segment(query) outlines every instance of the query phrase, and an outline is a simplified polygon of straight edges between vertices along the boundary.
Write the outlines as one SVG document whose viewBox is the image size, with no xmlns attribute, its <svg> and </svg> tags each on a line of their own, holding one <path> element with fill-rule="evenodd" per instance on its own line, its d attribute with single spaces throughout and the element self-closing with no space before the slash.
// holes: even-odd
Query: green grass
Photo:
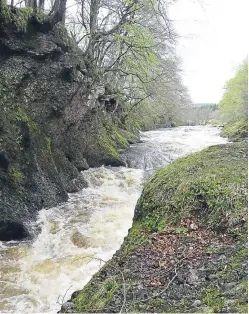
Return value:
<svg viewBox="0 0 249 314">
<path fill-rule="evenodd" d="M 220 313 L 225 304 L 225 301 L 221 293 L 218 289 L 214 288 L 208 288 L 203 291 L 203 295 L 202 302 L 206 305 L 213 310 L 214 313 Z"/>
<path fill-rule="evenodd" d="M 135 219 L 140 220 L 145 228 L 149 231 L 158 232 L 164 230 L 169 225 L 179 226 L 182 219 L 192 216 L 196 218 L 201 226 L 210 227 L 217 230 L 226 229 L 230 227 L 237 221 L 245 215 L 245 208 L 247 208 L 247 144 L 241 143 L 223 145 L 211 147 L 203 151 L 178 160 L 171 165 L 163 169 L 158 170 L 156 173 L 146 185 L 142 194 L 137 204 Z"/>
<path fill-rule="evenodd" d="M 236 123 L 230 124 L 225 125 L 225 126 L 222 131 L 221 135 L 230 139 L 234 141 L 240 141 L 240 140 L 248 137 L 248 122 L 246 121 L 237 121 Z"/>
<path fill-rule="evenodd" d="M 132 266 L 129 262 L 137 248 L 150 243 L 148 234 L 144 232 L 146 228 L 150 232 L 160 232 L 170 226 L 175 225 L 174 233 L 184 235 L 188 230 L 181 226 L 181 220 L 189 216 L 194 217 L 199 227 L 210 228 L 220 231 L 224 231 L 236 241 L 236 249 L 228 257 L 225 265 L 220 266 L 214 265 L 214 271 L 216 275 L 216 279 L 209 283 L 203 283 L 195 298 L 200 299 L 203 305 L 208 308 L 209 313 L 222 311 L 226 306 L 228 298 L 227 291 L 217 288 L 217 281 L 228 283 L 237 282 L 233 292 L 234 298 L 230 308 L 236 312 L 242 312 L 247 308 L 245 292 L 247 283 L 245 278 L 238 280 L 238 271 L 244 271 L 242 266 L 248 251 L 242 246 L 247 235 L 247 229 L 245 223 L 242 228 L 236 229 L 236 223 L 244 218 L 247 205 L 247 146 L 245 142 L 235 143 L 211 147 L 203 151 L 178 160 L 168 167 L 158 170 L 146 185 L 136 207 L 133 225 L 123 243 L 117 256 L 106 264 L 91 280 L 78 295 L 74 300 L 77 312 L 93 312 L 120 311 L 123 300 L 123 293 L 122 278 L 116 268 L 119 264 L 121 270 L 127 267 Z M 195 310 L 192 306 L 193 300 L 182 300 L 177 304 L 168 305 L 169 300 L 158 298 L 145 303 L 132 299 L 130 310 L 134 312 L 144 312 L 148 310 L 158 312 L 168 312 L 181 313 L 187 310 L 191 312 Z M 132 280 L 127 283 L 126 292 L 127 296 L 138 283 Z M 218 253 L 217 247 L 209 246 L 206 253 Z"/>
<path fill-rule="evenodd" d="M 120 283 L 119 283 L 114 280 L 108 279 L 103 282 L 99 287 L 98 285 L 98 289 L 93 289 L 96 287 L 93 287 L 90 283 L 86 285 L 84 289 L 84 293 L 80 293 L 74 301 L 76 310 L 80 311 L 81 312 L 88 312 L 89 310 L 93 311 L 93 310 L 97 312 L 100 309 L 104 309 L 112 299 L 115 294 L 115 293 L 120 287 Z"/>
</svg>

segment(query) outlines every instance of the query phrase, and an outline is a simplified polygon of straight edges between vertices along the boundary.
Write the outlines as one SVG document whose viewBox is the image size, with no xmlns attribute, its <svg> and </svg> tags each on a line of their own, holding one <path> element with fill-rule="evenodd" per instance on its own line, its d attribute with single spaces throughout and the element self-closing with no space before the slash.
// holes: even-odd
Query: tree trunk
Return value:
<svg viewBox="0 0 249 314">
<path fill-rule="evenodd" d="M 66 10 L 66 6 L 67 0 L 55 0 L 54 5 L 52 12 L 51 22 L 53 26 L 59 22 L 65 23 Z"/>
<path fill-rule="evenodd" d="M 37 13 L 37 0 L 32 0 L 33 4 L 32 2 L 32 7 L 35 13 L 36 11 Z"/>
<path fill-rule="evenodd" d="M 91 64 L 95 58 L 95 42 L 94 35 L 96 34 L 97 28 L 97 22 L 99 7 L 99 0 L 91 0 L 90 7 L 90 20 L 89 27 L 90 33 L 88 46 L 86 50 L 86 52 L 90 61 Z"/>
<path fill-rule="evenodd" d="M 67 0 L 61 0 L 60 3 L 61 20 L 61 21 L 64 25 L 65 24 L 66 14 L 66 6 Z"/>
<path fill-rule="evenodd" d="M 33 0 L 27 0 L 26 3 L 27 8 L 28 7 L 32 7 L 33 9 Z"/>
<path fill-rule="evenodd" d="M 44 10 L 44 8 L 45 0 L 40 0 L 39 3 L 39 8 L 40 10 Z"/>
</svg>

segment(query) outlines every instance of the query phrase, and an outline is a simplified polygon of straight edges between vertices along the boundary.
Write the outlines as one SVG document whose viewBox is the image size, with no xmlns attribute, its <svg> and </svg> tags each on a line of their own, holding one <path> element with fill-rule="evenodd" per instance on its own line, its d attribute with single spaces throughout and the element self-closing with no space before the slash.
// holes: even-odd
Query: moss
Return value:
<svg viewBox="0 0 249 314">
<path fill-rule="evenodd" d="M 18 185 L 23 185 L 25 183 L 26 179 L 26 177 L 22 171 L 17 167 L 12 166 L 12 167 L 9 168 L 9 172 L 14 182 L 14 184 L 20 186 Z"/>
<path fill-rule="evenodd" d="M 204 290 L 202 296 L 202 302 L 206 305 L 214 311 L 212 312 L 218 313 L 222 311 L 222 309 L 225 305 L 225 301 L 220 290 L 213 288 L 208 288 Z"/>
<path fill-rule="evenodd" d="M 134 133 L 131 132 L 123 129 L 119 129 L 119 134 L 129 143 L 136 143 L 139 139 L 137 135 L 136 136 L 137 131 L 136 127 L 133 131 Z"/>
<path fill-rule="evenodd" d="M 248 295 L 248 280 L 242 280 L 241 285 L 245 290 Z"/>
<path fill-rule="evenodd" d="M 2 10 L 1 14 L 5 22 L 10 23 L 19 31 L 25 32 L 26 31 L 29 19 L 33 16 L 33 10 L 31 7 L 27 7 L 19 9 L 14 9 L 6 4 L 2 6 Z"/>
<path fill-rule="evenodd" d="M 239 141 L 245 138 L 247 138 L 248 134 L 248 122 L 246 121 L 237 121 L 236 123 L 230 124 L 225 125 L 225 126 L 222 131 L 221 135 L 225 137 L 227 137 L 234 141 Z"/>
<path fill-rule="evenodd" d="M 120 156 L 113 142 L 110 138 L 105 131 L 102 131 L 98 138 L 98 141 L 100 149 L 112 157 L 119 160 L 120 158 Z"/>
<path fill-rule="evenodd" d="M 142 194 L 137 204 L 137 209 L 135 217 L 136 220 L 141 220 L 143 225 L 150 231 L 161 231 L 169 225 L 180 225 L 181 220 L 190 216 L 195 216 L 201 226 L 209 227 L 221 230 L 229 227 L 233 230 L 232 226 L 242 219 L 245 214 L 245 208 L 247 208 L 247 147 L 246 143 L 242 143 L 214 146 L 203 151 L 178 160 L 166 168 L 158 170 L 157 172 L 146 185 Z"/>
<path fill-rule="evenodd" d="M 91 282 L 87 284 L 84 289 L 74 300 L 76 309 L 81 312 L 86 312 L 90 310 L 92 311 L 96 311 L 96 312 L 100 309 L 105 309 L 105 308 L 118 290 L 120 289 L 120 283 L 119 283 L 114 280 L 113 280 L 107 279 L 109 280 L 105 280 L 102 284 L 98 286 L 98 289 L 93 289 Z"/>
<path fill-rule="evenodd" d="M 127 236 L 125 239 L 123 244 L 121 248 L 122 254 L 122 259 L 124 259 L 132 253 L 138 246 L 148 243 L 148 237 L 144 234 L 142 233 L 143 227 L 140 223 L 137 223 L 133 225 L 133 226 L 129 231 Z"/>
<path fill-rule="evenodd" d="M 243 242 L 244 244 L 244 239 L 247 235 L 247 228 L 243 228 L 243 236 L 238 240 L 236 245 L 237 245 L 235 252 L 233 254 L 229 259 L 227 265 L 229 265 L 229 267 L 224 267 L 224 269 L 217 272 L 216 273 L 216 277 L 218 278 L 222 278 L 224 282 L 225 281 L 230 282 L 228 281 L 233 281 L 235 278 L 237 281 L 237 271 L 242 268 L 241 267 L 245 260 L 247 260 L 248 252 L 247 248 L 244 247 Z M 241 282 L 241 286 L 245 286 L 245 281 L 244 278 Z"/>
<path fill-rule="evenodd" d="M 32 120 L 30 117 L 25 111 L 22 107 L 18 106 L 17 110 L 15 116 L 16 114 L 16 120 L 18 121 L 22 121 L 27 122 L 28 126 L 31 131 L 36 132 L 37 130 L 38 129 L 36 124 Z"/>
<path fill-rule="evenodd" d="M 117 146 L 117 147 L 125 149 L 126 148 L 129 146 L 127 139 L 122 136 L 118 131 L 114 131 L 112 135 L 112 137 Z"/>
<path fill-rule="evenodd" d="M 129 144 L 137 142 L 139 138 L 138 139 L 137 132 L 138 132 L 136 128 L 130 128 L 130 126 L 126 124 L 121 123 L 120 119 L 116 115 L 109 116 L 111 115 L 102 115 L 100 112 L 99 117 L 99 123 L 103 126 L 99 129 L 97 141 L 99 150 L 104 156 L 104 159 L 108 159 L 108 158 L 120 161 L 120 150 L 129 148 Z"/>
<path fill-rule="evenodd" d="M 246 303 L 247 304 L 240 305 L 239 308 L 239 313 L 248 313 L 248 304 Z"/>
<path fill-rule="evenodd" d="M 109 155 L 114 158 L 119 160 L 120 158 L 119 149 L 124 149 L 128 147 L 129 145 L 127 139 L 121 135 L 119 130 L 117 126 L 115 125 L 116 124 L 106 123 L 99 133 L 98 140 L 99 146 L 101 150 Z"/>
</svg>

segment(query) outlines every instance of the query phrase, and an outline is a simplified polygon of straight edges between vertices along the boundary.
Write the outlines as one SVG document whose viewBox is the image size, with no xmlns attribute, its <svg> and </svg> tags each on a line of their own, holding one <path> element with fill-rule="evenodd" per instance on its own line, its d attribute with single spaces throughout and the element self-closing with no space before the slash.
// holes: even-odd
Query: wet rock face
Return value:
<svg viewBox="0 0 249 314">
<path fill-rule="evenodd" d="M 62 308 L 61 306 L 61 311 L 57 312 L 60 313 L 74 313 L 75 311 L 75 307 L 73 302 L 68 302 L 70 301 L 63 303 Z"/>
<path fill-rule="evenodd" d="M 102 156 L 98 151 L 97 143 L 98 129 L 101 125 L 98 115 L 100 111 L 95 90 L 90 79 L 83 76 L 84 70 L 84 64 L 81 51 L 71 43 L 64 29 L 58 26 L 52 28 L 37 22 L 28 24 L 26 33 L 18 31 L 8 26 L 1 19 L 0 24 L 0 218 L 3 238 L 19 239 L 26 233 L 21 229 L 22 222 L 34 217 L 40 208 L 54 206 L 68 199 L 67 192 L 75 192 L 85 187 L 86 183 L 80 172 L 92 166 L 103 164 Z M 16 226 L 10 233 L 11 225 Z"/>
<path fill-rule="evenodd" d="M 0 168 L 4 170 L 8 170 L 9 162 L 9 160 L 5 152 L 0 152 Z"/>
<path fill-rule="evenodd" d="M 28 232 L 24 226 L 23 224 L 15 222 L 9 221 L 0 221 L 0 241 L 21 240 L 27 237 L 28 237 Z"/>
</svg>

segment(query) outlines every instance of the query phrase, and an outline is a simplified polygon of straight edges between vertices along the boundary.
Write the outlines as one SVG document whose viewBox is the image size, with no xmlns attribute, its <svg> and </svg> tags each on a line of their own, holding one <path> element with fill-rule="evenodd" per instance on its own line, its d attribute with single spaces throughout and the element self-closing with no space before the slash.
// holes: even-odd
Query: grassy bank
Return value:
<svg viewBox="0 0 249 314">
<path fill-rule="evenodd" d="M 224 137 L 228 137 L 230 140 L 235 141 L 240 141 L 246 139 L 248 136 L 248 121 L 244 120 L 245 121 L 241 120 L 243 121 L 238 121 L 234 123 L 230 124 L 226 124 L 223 129 L 221 135 Z"/>
<path fill-rule="evenodd" d="M 210 147 L 203 151 L 178 160 L 164 169 L 160 169 L 146 185 L 136 207 L 133 225 L 121 248 L 114 256 L 91 280 L 82 290 L 74 293 L 72 297 L 75 312 L 163 312 L 167 313 L 198 312 L 247 312 L 247 250 L 245 244 L 247 236 L 247 146 L 245 142 L 236 143 Z"/>
</svg>

